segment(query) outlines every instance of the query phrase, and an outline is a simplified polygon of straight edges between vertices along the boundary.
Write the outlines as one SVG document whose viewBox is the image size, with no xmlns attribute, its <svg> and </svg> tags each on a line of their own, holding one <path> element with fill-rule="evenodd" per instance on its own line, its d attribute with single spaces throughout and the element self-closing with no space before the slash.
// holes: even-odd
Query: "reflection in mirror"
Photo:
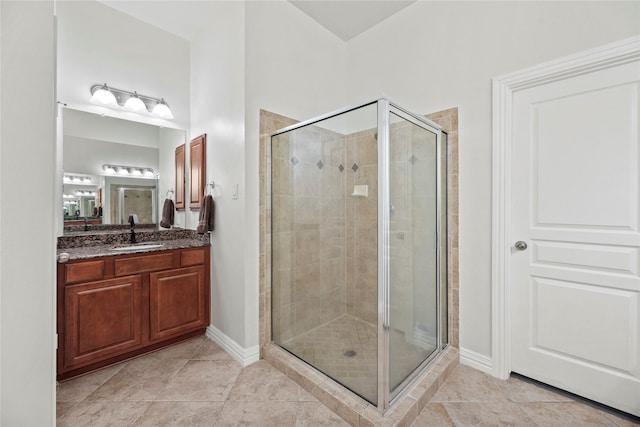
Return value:
<svg viewBox="0 0 640 427">
<path fill-rule="evenodd" d="M 103 224 L 126 224 L 130 214 L 137 214 L 140 224 L 158 224 L 158 216 L 161 190 L 165 187 L 172 187 L 173 183 L 168 179 L 174 175 L 172 164 L 164 160 L 168 155 L 172 158 L 176 146 L 185 143 L 184 131 L 94 114 L 65 107 L 63 115 L 63 199 L 64 225 Z"/>
<path fill-rule="evenodd" d="M 139 223 L 143 224 L 156 223 L 156 185 L 148 186 L 134 186 L 130 184 L 125 184 L 121 185 L 115 184 L 110 187 L 110 202 L 111 207 L 109 211 L 110 219 L 109 223 L 114 224 L 126 224 L 130 215 L 135 214 L 139 217 Z"/>
</svg>

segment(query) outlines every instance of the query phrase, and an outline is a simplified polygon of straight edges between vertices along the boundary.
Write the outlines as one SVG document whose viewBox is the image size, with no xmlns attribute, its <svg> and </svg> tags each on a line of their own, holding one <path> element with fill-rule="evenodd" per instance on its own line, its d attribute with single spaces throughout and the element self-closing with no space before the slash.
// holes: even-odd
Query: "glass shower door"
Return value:
<svg viewBox="0 0 640 427">
<path fill-rule="evenodd" d="M 394 391 L 426 360 L 438 351 L 438 284 L 438 226 L 438 130 L 429 128 L 399 110 L 389 114 L 389 230 L 388 241 L 389 253 L 389 388 L 392 399 L 395 395 Z"/>
<path fill-rule="evenodd" d="M 377 334 L 378 302 L 377 249 L 378 185 L 377 103 L 369 104 L 305 124 L 300 124 L 271 136 L 271 244 L 272 338 L 275 343 L 373 404 L 377 404 L 378 382 Z"/>
</svg>

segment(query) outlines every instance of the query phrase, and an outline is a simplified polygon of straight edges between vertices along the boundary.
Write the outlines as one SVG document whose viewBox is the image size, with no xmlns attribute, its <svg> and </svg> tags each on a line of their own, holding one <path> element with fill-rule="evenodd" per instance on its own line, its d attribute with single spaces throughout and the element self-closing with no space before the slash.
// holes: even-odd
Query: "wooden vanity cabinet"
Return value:
<svg viewBox="0 0 640 427">
<path fill-rule="evenodd" d="M 141 275 L 135 275 L 74 285 L 64 287 L 65 311 L 64 322 L 66 327 L 64 355 L 65 367 L 81 366 L 116 354 L 120 354 L 138 348 L 142 345 L 141 290 Z"/>
<path fill-rule="evenodd" d="M 210 322 L 209 247 L 202 247 L 140 254 L 130 254 L 87 260 L 79 260 L 58 264 L 58 311 L 57 326 L 58 332 L 57 373 L 58 380 L 66 379 L 203 333 Z"/>
<path fill-rule="evenodd" d="M 183 334 L 192 330 L 208 326 L 205 296 L 205 270 L 203 266 L 177 269 L 150 274 L 150 294 L 149 298 L 150 304 L 150 325 L 149 336 L 152 341 L 162 340 Z"/>
</svg>

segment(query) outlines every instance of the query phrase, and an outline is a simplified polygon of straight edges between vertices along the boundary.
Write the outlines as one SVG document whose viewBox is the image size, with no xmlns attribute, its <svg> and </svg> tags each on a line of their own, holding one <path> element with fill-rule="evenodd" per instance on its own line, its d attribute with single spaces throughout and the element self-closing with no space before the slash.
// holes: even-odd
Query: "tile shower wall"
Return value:
<svg viewBox="0 0 640 427">
<path fill-rule="evenodd" d="M 272 148 L 273 234 L 273 275 L 274 287 L 273 334 L 283 342 L 345 314 L 344 238 L 345 221 L 344 200 L 344 139 L 341 135 L 313 126 L 309 126 L 273 138 Z"/>
<path fill-rule="evenodd" d="M 374 129 L 344 136 L 321 128 L 310 126 L 274 138 L 272 147 L 273 235 L 273 280 L 280 285 L 274 288 L 273 333 L 283 341 L 300 335 L 345 313 L 372 324 L 377 324 L 377 211 L 378 191 L 377 142 Z M 368 185 L 368 197 L 361 197 L 352 195 L 355 185 Z"/>
<path fill-rule="evenodd" d="M 409 150 L 405 162 L 407 170 L 407 188 L 406 192 L 410 209 L 410 216 L 407 228 L 412 234 L 410 253 L 411 265 L 407 271 L 410 275 L 410 283 L 414 285 L 415 292 L 411 300 L 411 304 L 416 304 L 412 311 L 414 314 L 413 323 L 408 325 L 414 338 L 418 340 L 436 341 L 437 335 L 437 315 L 433 301 L 437 301 L 437 265 L 436 234 L 438 230 L 437 225 L 437 179 L 436 166 L 438 161 L 436 147 L 436 136 L 414 125 L 409 125 L 410 141 L 407 145 Z"/>
<path fill-rule="evenodd" d="M 459 210 L 458 167 L 459 163 L 458 108 L 452 108 L 427 115 L 425 116 L 437 123 L 448 133 L 447 150 L 447 174 L 446 178 L 447 186 L 446 196 L 447 210 L 447 228 L 448 248 L 447 261 L 448 289 L 446 295 L 442 294 L 442 299 L 448 298 L 447 310 L 442 310 L 441 315 L 443 324 L 447 323 L 449 332 L 449 342 L 452 347 L 459 348 Z"/>
<path fill-rule="evenodd" d="M 110 194 L 111 205 L 110 206 L 110 224 L 125 224 L 130 213 L 134 213 L 138 215 L 139 224 L 148 224 L 156 222 L 153 217 L 153 209 L 154 201 L 153 194 L 155 191 L 155 187 L 149 187 L 130 185 L 111 185 Z M 124 218 L 121 218 L 120 195 L 121 190 L 124 192 L 123 198 L 124 204 L 122 211 Z"/>
<path fill-rule="evenodd" d="M 378 179 L 377 142 L 375 129 L 346 135 L 344 147 L 346 154 L 346 237 L 346 280 L 347 284 L 346 303 L 346 312 L 359 319 L 377 325 L 377 277 L 378 273 L 377 252 L 378 245 L 377 241 Z M 367 197 L 353 195 L 355 185 L 367 185 L 368 193 Z"/>
<path fill-rule="evenodd" d="M 272 325 L 274 333 L 280 325 L 292 325 L 289 318 L 288 323 L 279 321 L 279 315 L 292 316 L 292 310 L 277 310 L 278 304 L 274 304 L 274 320 L 272 324 L 271 298 L 283 298 L 291 309 L 291 270 L 284 268 L 273 272 L 274 278 L 282 274 L 290 277 L 284 281 L 290 285 L 281 295 L 272 295 L 271 286 L 271 243 L 272 221 L 274 233 L 278 232 L 276 221 L 271 216 L 271 147 L 269 135 L 278 129 L 297 123 L 297 121 L 262 110 L 261 115 L 260 126 L 260 186 L 261 190 L 260 217 L 260 338 L 261 350 L 272 338 Z M 450 343 L 453 347 L 458 348 L 458 189 L 457 185 L 458 179 L 458 114 L 457 107 L 426 116 L 443 126 L 448 133 L 447 172 L 447 190 L 448 262 L 448 310 L 442 310 L 443 321 L 448 322 Z M 357 212 L 356 207 L 367 203 L 356 204 L 355 197 L 345 197 L 344 235 L 345 277 L 352 279 L 358 274 L 365 277 L 369 274 L 365 265 L 356 265 L 355 259 L 356 249 L 355 239 L 357 222 L 364 224 L 367 211 Z M 368 174 L 356 174 L 361 165 L 365 165 L 366 154 L 372 155 L 372 150 L 366 151 L 366 138 L 361 142 L 362 148 L 355 145 L 350 149 L 345 137 L 343 172 L 352 172 L 343 176 L 346 190 L 350 196 L 354 183 L 366 183 Z M 355 297 L 365 295 L 372 290 L 363 283 L 359 289 L 344 295 L 345 311 L 364 320 L 368 315 L 370 321 L 376 308 L 356 309 Z M 358 253 L 364 256 L 365 247 L 377 249 L 377 241 L 367 240 L 375 238 L 370 234 L 362 233 Z M 291 237 L 281 236 L 285 238 L 276 244 L 284 244 L 291 255 L 293 249 Z M 329 152 L 333 152 L 333 156 L 339 156 L 328 143 L 322 148 L 326 160 Z M 403 159 L 406 153 L 391 151 L 391 161 Z M 286 196 L 276 196 L 273 203 L 287 203 Z M 369 146 L 375 141 L 374 134 L 370 131 Z M 355 140 L 361 135 L 356 134 L 348 136 L 348 140 Z M 329 205 L 322 203 L 320 209 L 330 209 Z M 365 157 L 355 159 L 359 150 Z M 356 213 L 362 213 L 362 219 L 356 219 Z M 355 172 L 351 168 L 355 162 L 358 166 Z M 289 216 L 294 212 L 290 209 L 285 211 Z M 370 187 L 369 194 L 371 199 L 374 194 Z M 404 149 L 400 143 L 397 150 Z M 293 334 L 293 330 L 285 333 Z"/>
<path fill-rule="evenodd" d="M 409 159 L 411 155 L 411 130 L 407 122 L 390 124 L 389 147 L 390 152 L 389 167 L 390 201 L 395 208 L 390 218 L 389 253 L 390 253 L 389 272 L 391 285 L 390 290 L 390 323 L 391 327 L 404 333 L 410 329 L 409 324 L 414 322 L 409 317 L 413 310 L 409 310 L 408 303 L 413 300 L 412 284 L 413 255 L 411 244 L 415 235 L 411 232 L 412 220 L 412 201 L 411 196 L 408 192 L 411 187 L 409 172 Z"/>
</svg>

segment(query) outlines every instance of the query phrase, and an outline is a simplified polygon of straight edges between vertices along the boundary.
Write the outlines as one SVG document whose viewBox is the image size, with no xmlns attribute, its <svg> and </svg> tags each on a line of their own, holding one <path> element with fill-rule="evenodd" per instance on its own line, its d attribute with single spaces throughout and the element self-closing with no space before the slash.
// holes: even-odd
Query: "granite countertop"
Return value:
<svg viewBox="0 0 640 427">
<path fill-rule="evenodd" d="M 65 262 L 69 260 L 87 259 L 136 253 L 145 253 L 165 251 L 179 249 L 210 246 L 209 234 L 197 235 L 194 230 L 152 230 L 145 232 L 136 232 L 137 245 L 129 243 L 130 233 L 95 233 L 70 236 L 69 235 L 58 237 L 58 243 L 57 256 L 58 262 Z M 114 247 L 144 245 L 148 244 L 162 244 L 162 247 L 147 247 L 141 246 L 128 250 L 113 250 Z"/>
</svg>

